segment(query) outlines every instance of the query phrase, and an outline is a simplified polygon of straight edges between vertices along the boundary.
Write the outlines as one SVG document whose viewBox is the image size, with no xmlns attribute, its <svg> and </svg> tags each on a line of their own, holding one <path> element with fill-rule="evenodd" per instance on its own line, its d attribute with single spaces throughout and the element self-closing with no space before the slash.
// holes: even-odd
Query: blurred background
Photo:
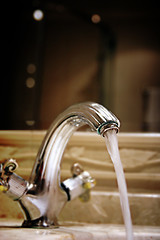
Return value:
<svg viewBox="0 0 160 240">
<path fill-rule="evenodd" d="M 121 132 L 160 132 L 160 9 L 156 1 L 129 1 L 123 0 L 89 1 L 71 0 L 63 1 L 46 0 L 42 1 L 34 0 L 23 0 L 18 3 L 14 2 L 1 4 L 1 9 L 3 13 L 1 42 L 2 56 L 2 69 L 0 93 L 1 112 L 0 129 L 47 129 L 55 118 L 70 105 L 85 101 L 94 101 L 102 104 L 114 113 L 121 120 Z"/>
</svg>

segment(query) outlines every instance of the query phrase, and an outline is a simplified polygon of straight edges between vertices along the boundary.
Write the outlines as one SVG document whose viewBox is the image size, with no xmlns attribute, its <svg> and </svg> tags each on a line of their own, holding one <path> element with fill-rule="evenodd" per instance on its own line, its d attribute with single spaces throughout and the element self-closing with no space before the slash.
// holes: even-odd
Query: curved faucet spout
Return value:
<svg viewBox="0 0 160 240">
<path fill-rule="evenodd" d="M 44 225 L 57 224 L 56 220 L 60 212 L 67 200 L 67 195 L 65 191 L 61 188 L 60 177 L 60 167 L 62 156 L 64 152 L 66 146 L 71 136 L 77 129 L 86 124 L 88 124 L 92 130 L 97 131 L 97 133 L 103 136 L 104 132 L 110 129 L 114 129 L 118 130 L 120 126 L 119 120 L 109 111 L 101 105 L 95 103 L 87 102 L 85 103 L 77 104 L 70 107 L 65 111 L 61 114 L 58 117 L 53 123 L 49 129 L 42 143 L 37 156 L 31 175 L 29 182 L 30 186 L 27 193 L 22 197 L 20 202 L 22 206 L 26 213 L 27 219 L 24 224 L 25 225 L 35 222 L 38 225 Z"/>
</svg>

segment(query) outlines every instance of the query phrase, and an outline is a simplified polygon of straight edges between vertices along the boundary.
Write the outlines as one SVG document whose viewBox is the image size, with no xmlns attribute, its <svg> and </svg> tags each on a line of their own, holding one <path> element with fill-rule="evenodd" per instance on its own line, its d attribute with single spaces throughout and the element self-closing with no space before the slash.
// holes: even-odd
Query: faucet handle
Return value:
<svg viewBox="0 0 160 240">
<path fill-rule="evenodd" d="M 18 166 L 18 165 L 15 159 L 8 159 L 4 161 L 5 162 L 0 163 L 0 178 L 2 179 L 6 176 L 10 175 L 11 174 L 15 171 Z"/>
<path fill-rule="evenodd" d="M 7 195 L 11 197 L 12 199 L 16 200 L 20 198 L 24 193 L 26 190 L 28 186 L 28 182 L 19 176 L 14 173 L 14 172 L 18 166 L 16 160 L 12 159 L 8 159 L 1 163 L 0 164 L 0 191 L 3 192 L 7 192 Z"/>
<path fill-rule="evenodd" d="M 88 173 L 90 172 L 84 171 L 83 172 L 81 175 L 81 176 L 83 180 L 83 185 L 82 185 L 85 190 L 85 192 L 80 195 L 79 198 L 82 202 L 86 202 L 90 200 L 90 191 L 96 184 L 96 180 Z"/>
<path fill-rule="evenodd" d="M 75 177 L 79 175 L 84 171 L 82 166 L 78 163 L 74 163 L 71 168 L 71 172 L 73 177 Z"/>
<path fill-rule="evenodd" d="M 68 196 L 68 201 L 71 200 L 76 199 L 74 198 L 79 197 L 81 201 L 85 202 L 89 200 L 90 198 L 90 191 L 96 184 L 96 182 L 94 178 L 93 179 L 89 173 L 89 172 L 83 170 L 82 166 L 80 164 L 76 163 L 71 167 L 71 169 L 72 177 L 66 180 L 62 183 L 61 184 L 62 188 L 64 189 Z"/>
<path fill-rule="evenodd" d="M 4 161 L 3 166 L 3 170 L 7 173 L 11 173 L 15 171 L 18 166 L 18 165 L 15 159 L 8 159 Z"/>
<path fill-rule="evenodd" d="M 15 161 L 17 160 L 12 159 L 8 159 L 4 161 L 5 162 L 0 163 L 0 191 L 5 192 L 7 191 L 9 187 L 8 184 L 8 179 L 9 175 L 10 175 L 15 171 L 18 166 L 17 162 Z"/>
</svg>

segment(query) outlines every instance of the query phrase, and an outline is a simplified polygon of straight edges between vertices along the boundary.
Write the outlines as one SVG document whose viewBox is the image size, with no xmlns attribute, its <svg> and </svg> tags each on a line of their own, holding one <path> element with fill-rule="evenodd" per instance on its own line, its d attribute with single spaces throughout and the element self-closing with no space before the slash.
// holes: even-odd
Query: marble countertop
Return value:
<svg viewBox="0 0 160 240">
<path fill-rule="evenodd" d="M 64 239 L 71 240 L 96 240 L 94 239 L 103 240 L 107 240 L 111 239 L 116 240 L 116 239 L 123 240 L 125 239 L 125 230 L 123 225 L 98 224 L 73 223 L 69 222 L 61 225 L 60 227 L 56 228 L 39 229 L 21 228 L 21 221 L 17 220 L 0 220 L 0 239 L 7 240 L 33 239 L 36 240 L 60 240 Z M 160 228 L 158 227 L 134 226 L 134 236 L 135 240 L 150 240 L 148 239 L 156 240 L 160 240 Z"/>
</svg>

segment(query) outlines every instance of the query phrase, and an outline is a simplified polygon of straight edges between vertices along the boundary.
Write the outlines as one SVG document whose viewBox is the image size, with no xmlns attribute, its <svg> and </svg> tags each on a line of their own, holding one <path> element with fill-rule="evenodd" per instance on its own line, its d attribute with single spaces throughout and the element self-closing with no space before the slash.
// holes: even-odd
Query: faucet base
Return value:
<svg viewBox="0 0 160 240">
<path fill-rule="evenodd" d="M 25 228 L 44 228 L 48 227 L 57 228 L 59 227 L 59 225 L 56 218 L 54 221 L 55 222 L 50 223 L 50 221 L 49 223 L 47 217 L 42 216 L 42 217 L 39 218 L 34 220 L 24 220 L 23 224 L 22 222 L 22 227 Z"/>
</svg>

